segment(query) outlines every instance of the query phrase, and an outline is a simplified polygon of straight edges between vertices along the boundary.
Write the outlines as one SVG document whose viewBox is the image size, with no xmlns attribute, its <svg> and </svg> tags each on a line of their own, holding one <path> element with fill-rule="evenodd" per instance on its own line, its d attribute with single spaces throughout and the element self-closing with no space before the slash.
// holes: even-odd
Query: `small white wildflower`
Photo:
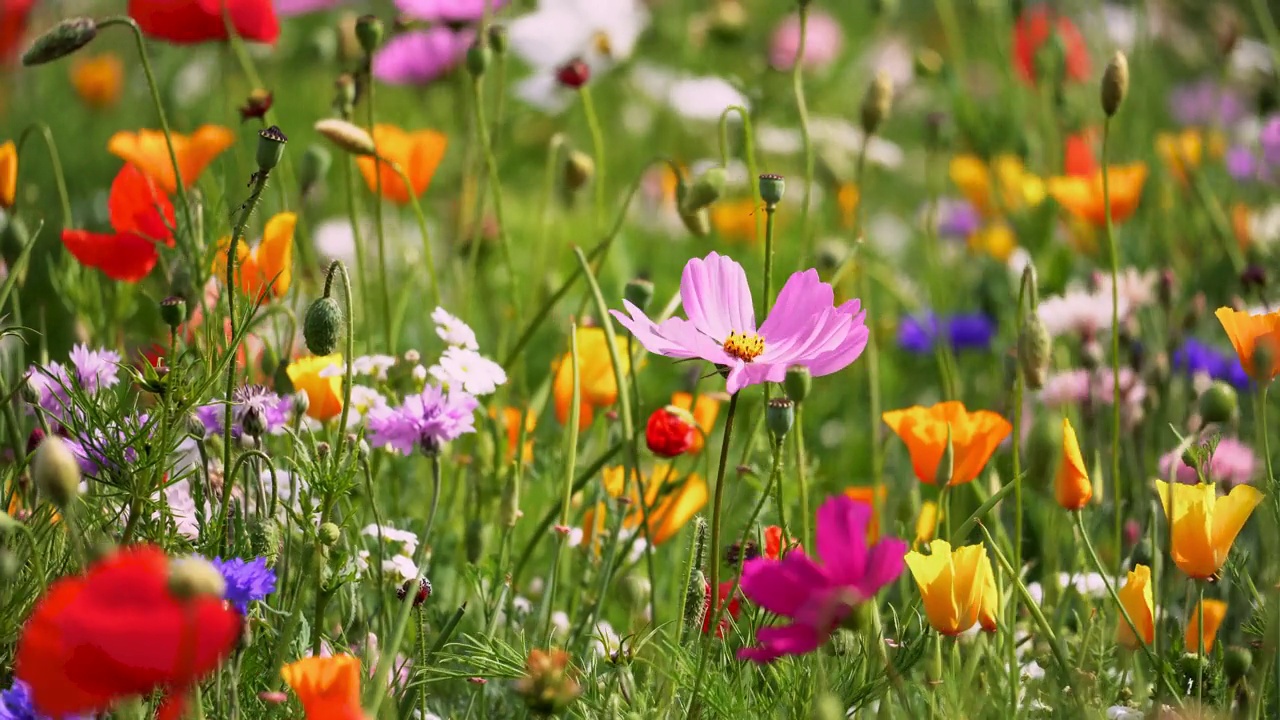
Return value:
<svg viewBox="0 0 1280 720">
<path fill-rule="evenodd" d="M 436 324 L 436 332 L 438 336 L 451 346 L 474 350 L 478 349 L 477 338 L 472 328 L 463 321 L 440 307 L 436 307 L 431 316 L 432 321 Z"/>
</svg>

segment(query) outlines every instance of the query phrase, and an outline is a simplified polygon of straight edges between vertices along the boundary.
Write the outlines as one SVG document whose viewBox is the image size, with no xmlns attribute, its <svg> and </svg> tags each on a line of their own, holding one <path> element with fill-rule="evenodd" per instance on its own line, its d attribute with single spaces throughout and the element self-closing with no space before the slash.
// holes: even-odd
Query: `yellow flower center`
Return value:
<svg viewBox="0 0 1280 720">
<path fill-rule="evenodd" d="M 593 36 L 592 42 L 594 49 L 606 58 L 612 58 L 613 56 L 611 41 L 607 33 L 600 31 Z"/>
<path fill-rule="evenodd" d="M 726 353 L 745 362 L 749 363 L 763 353 L 765 346 L 764 339 L 758 334 L 733 331 L 723 343 L 723 348 Z"/>
</svg>

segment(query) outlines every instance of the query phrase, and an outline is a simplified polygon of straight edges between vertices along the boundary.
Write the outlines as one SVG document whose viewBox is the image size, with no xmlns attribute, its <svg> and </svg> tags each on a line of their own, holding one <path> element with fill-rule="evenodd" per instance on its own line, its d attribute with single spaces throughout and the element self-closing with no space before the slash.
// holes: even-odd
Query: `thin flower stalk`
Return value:
<svg viewBox="0 0 1280 720">
<path fill-rule="evenodd" d="M 812 192 L 815 180 L 816 154 L 811 134 L 807 102 L 804 90 L 804 79 L 803 74 L 805 50 L 808 39 L 808 20 L 809 2 L 799 2 L 798 10 L 799 36 L 794 63 L 792 67 L 792 88 L 798 115 L 804 157 L 805 181 L 801 210 L 800 233 L 803 250 L 801 262 L 808 262 L 813 254 L 813 235 L 810 231 L 810 219 Z"/>
<path fill-rule="evenodd" d="M 512 287 L 511 293 L 515 297 L 520 297 L 520 275 L 514 261 L 509 234 L 503 207 L 502 186 L 486 113 L 483 86 L 483 75 L 475 75 L 471 80 L 472 94 L 472 103 L 479 142 L 486 166 L 486 187 L 491 194 L 497 227 L 497 232 Z"/>
<path fill-rule="evenodd" d="M 1111 476 L 1114 504 L 1114 538 L 1116 547 L 1122 547 L 1122 538 L 1124 493 L 1120 476 L 1122 413 L 1120 363 L 1119 286 L 1119 253 L 1114 231 L 1110 197 L 1109 146 L 1111 118 L 1109 113 L 1104 120 L 1102 137 L 1101 164 L 1105 236 L 1108 247 L 1110 264 L 1112 305 L 1111 336 L 1112 374 L 1113 378 L 1112 413 Z"/>
</svg>

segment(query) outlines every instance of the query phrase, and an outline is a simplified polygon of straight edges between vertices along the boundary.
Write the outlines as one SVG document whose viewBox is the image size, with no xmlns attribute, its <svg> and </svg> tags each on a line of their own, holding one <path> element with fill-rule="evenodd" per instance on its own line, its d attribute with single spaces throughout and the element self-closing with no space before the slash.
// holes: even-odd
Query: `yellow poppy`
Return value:
<svg viewBox="0 0 1280 720">
<path fill-rule="evenodd" d="M 590 426 L 594 416 L 594 410 L 612 406 L 617 400 L 618 388 L 609 353 L 605 331 L 597 326 L 577 329 L 578 361 L 580 401 L 580 430 Z M 563 425 L 570 417 L 573 387 L 573 364 L 567 352 L 551 366 L 554 373 L 553 390 L 557 419 Z M 624 376 L 631 371 L 629 355 L 621 351 L 620 360 Z"/>
<path fill-rule="evenodd" d="M 1225 562 L 1235 539 L 1252 512 L 1263 499 L 1262 493 L 1250 485 L 1236 485 L 1227 495 L 1219 497 L 1214 484 L 1199 484 L 1167 483 L 1156 479 L 1156 486 L 1170 526 L 1172 558 L 1177 566 L 1190 577 L 1196 579 L 1209 579 L 1215 577 Z"/>
<path fill-rule="evenodd" d="M 1017 238 L 1012 228 L 1003 222 L 993 222 L 982 227 L 972 233 L 967 239 L 968 246 L 972 252 L 984 253 L 1001 262 L 1007 262 L 1017 248 Z"/>
<path fill-rule="evenodd" d="M 735 200 L 731 199 L 717 201 L 709 207 L 711 223 L 719 235 L 726 240 L 755 243 L 757 235 L 757 213 L 764 211 L 757 201 L 749 198 Z M 775 215 L 775 232 L 779 216 Z"/>
<path fill-rule="evenodd" d="M 166 194 L 174 194 L 177 190 L 177 181 L 163 131 L 143 129 L 136 132 L 121 131 L 116 133 L 109 139 L 107 147 L 108 151 L 136 167 L 155 181 Z M 171 132 L 172 141 L 183 186 L 189 188 L 212 161 L 235 142 L 235 135 L 229 128 L 205 124 L 189 136 Z"/>
<path fill-rule="evenodd" d="M 853 230 L 860 201 L 860 189 L 852 183 L 841 183 L 838 188 L 836 198 L 837 206 L 839 210 L 841 227 L 847 230 Z"/>
<path fill-rule="evenodd" d="M 944 540 L 934 540 L 931 544 L 931 554 L 925 555 L 913 550 L 906 554 L 905 561 L 920 591 L 927 618 L 933 628 L 944 635 L 956 636 L 979 622 L 984 630 L 993 632 L 997 629 L 998 597 L 992 565 L 985 546 L 975 545 L 953 548 Z"/>
<path fill-rule="evenodd" d="M 298 216 L 290 211 L 273 216 L 266 224 L 262 242 L 251 251 L 244 240 L 237 243 L 237 279 L 240 290 L 255 300 L 265 293 L 278 298 L 286 294 L 291 284 L 293 245 L 293 238 Z M 213 272 L 225 283 L 227 252 L 231 239 L 229 235 L 221 239 L 213 264 Z"/>
<path fill-rule="evenodd" d="M 1234 310 L 1228 307 L 1221 307 L 1215 313 L 1234 348 L 1243 367 L 1250 377 L 1261 382 L 1271 381 L 1280 371 L 1280 311 L 1261 314 L 1254 314 Z M 1260 348 L 1264 348 L 1270 356 L 1270 364 L 1266 367 L 1255 367 L 1255 355 Z"/>
<path fill-rule="evenodd" d="M 412 197 L 420 196 L 427 190 L 447 148 L 447 139 L 445 134 L 432 130 L 406 131 L 391 124 L 375 124 L 372 134 L 378 155 L 385 163 L 372 157 L 357 157 L 357 163 L 370 191 L 376 193 L 379 173 L 381 177 L 381 188 L 383 197 L 398 204 L 408 204 Z M 407 188 L 400 175 L 388 162 L 397 164 L 408 179 L 411 186 Z"/>
<path fill-rule="evenodd" d="M 706 504 L 708 497 L 707 483 L 697 474 L 692 472 L 685 478 L 678 477 L 667 463 L 656 463 L 646 477 L 646 504 L 649 516 L 648 531 L 649 542 L 659 545 L 674 537 Z M 610 497 L 620 498 L 628 489 L 631 509 L 623 521 L 623 529 L 631 530 L 640 527 L 644 519 L 644 514 L 638 503 L 639 496 L 638 483 L 633 482 L 630 488 L 624 486 L 625 471 L 620 465 L 602 470 L 603 484 Z M 590 544 L 590 540 L 604 528 L 605 504 L 600 502 L 595 509 L 588 509 L 583 519 L 584 543 Z"/>
<path fill-rule="evenodd" d="M 1206 133 L 1197 128 L 1186 128 L 1176 133 L 1158 133 L 1156 139 L 1156 151 L 1175 178 L 1181 183 L 1188 182 L 1188 173 L 1200 166 L 1205 155 L 1206 146 L 1210 157 L 1216 159 L 1222 157 L 1225 152 L 1226 141 L 1221 133 L 1215 132 Z"/>
<path fill-rule="evenodd" d="M 1072 215 L 1083 220 L 1094 227 L 1102 227 L 1106 221 L 1106 212 L 1104 205 L 1102 173 L 1098 171 L 1093 177 L 1073 176 L 1054 177 L 1049 180 L 1048 189 L 1053 198 Z M 1140 201 L 1148 171 L 1144 162 L 1120 166 L 1109 166 L 1110 213 L 1113 223 L 1122 223 L 1134 214 Z"/>
<path fill-rule="evenodd" d="M 1128 572 L 1126 584 L 1118 590 L 1117 595 L 1122 605 L 1135 626 L 1142 634 L 1142 640 L 1148 645 L 1154 641 L 1154 607 L 1150 568 L 1145 565 L 1137 565 L 1133 570 Z M 1136 649 L 1142 645 L 1122 614 L 1118 619 L 1116 638 L 1117 643 L 1131 650 Z"/>
<path fill-rule="evenodd" d="M 924 501 L 915 524 L 915 545 L 918 546 L 932 541 L 935 535 L 937 526 L 941 516 L 937 503 L 933 501 Z"/>
<path fill-rule="evenodd" d="M 1027 171 L 1022 161 L 1014 155 L 999 155 L 989 165 L 976 155 L 962 154 L 954 157 L 950 164 L 950 175 L 953 182 L 977 210 L 985 217 L 999 217 L 1004 211 L 1013 212 L 1035 207 L 1042 203 L 1046 196 L 1044 181 L 1033 173 Z"/>
<path fill-rule="evenodd" d="M 325 356 L 310 356 L 297 359 L 285 369 L 296 391 L 306 391 L 309 402 L 307 415 L 321 422 L 325 422 L 338 416 L 342 409 L 343 356 L 339 353 Z"/>
</svg>

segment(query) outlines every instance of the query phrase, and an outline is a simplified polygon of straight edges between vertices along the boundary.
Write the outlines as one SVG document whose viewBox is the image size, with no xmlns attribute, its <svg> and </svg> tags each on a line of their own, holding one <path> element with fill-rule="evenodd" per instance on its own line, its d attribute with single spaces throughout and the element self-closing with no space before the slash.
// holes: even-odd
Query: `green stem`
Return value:
<svg viewBox="0 0 1280 720">
<path fill-rule="evenodd" d="M 350 409 L 350 398 L 353 381 L 352 377 L 354 356 L 354 330 L 352 314 L 353 306 L 351 285 L 345 265 L 340 261 L 336 260 L 331 263 L 326 276 L 324 291 L 324 297 L 329 297 L 333 280 L 336 275 L 340 277 L 342 283 L 346 311 L 344 315 L 344 329 L 346 341 L 343 386 L 343 402 L 337 431 L 336 446 L 334 450 L 334 467 L 340 466 L 346 442 L 346 432 Z"/>
<path fill-rule="evenodd" d="M 355 175 L 355 160 L 348 155 L 344 159 L 344 173 L 347 186 L 347 210 L 353 236 L 357 269 L 357 274 L 361 287 L 361 303 L 363 315 L 363 319 L 367 320 L 373 317 L 374 313 L 370 308 L 370 301 L 368 289 L 370 285 L 366 271 L 367 265 L 365 244 L 363 239 L 356 207 L 357 187 Z"/>
<path fill-rule="evenodd" d="M 515 264 L 504 214 L 501 184 L 496 157 L 491 142 L 483 94 L 483 77 L 478 75 L 472 78 L 473 106 L 479 139 L 487 170 L 486 184 L 492 196 L 499 240 L 507 266 L 512 297 L 521 297 L 519 283 L 520 273 Z"/>
<path fill-rule="evenodd" d="M 388 353 L 394 354 L 396 345 L 392 326 L 393 318 L 392 314 L 391 291 L 387 276 L 385 227 L 384 226 L 382 169 L 381 165 L 385 162 L 378 151 L 375 129 L 375 81 L 370 71 L 365 78 L 367 121 L 369 133 L 374 142 L 375 170 L 375 186 L 373 199 L 376 231 L 378 243 L 379 281 L 381 295 L 384 336 Z M 405 183 L 405 190 L 411 197 L 414 191 L 412 185 Z M 371 66 L 372 58 L 366 58 Z"/>
<path fill-rule="evenodd" d="M 565 447 L 567 460 L 564 481 L 564 489 L 560 514 L 560 524 L 562 528 L 568 526 L 573 490 L 573 475 L 577 460 L 577 449 L 579 438 L 581 415 L 581 395 L 580 364 L 578 350 L 577 327 L 575 323 L 570 329 L 571 396 L 570 412 L 566 428 Z M 556 557 L 553 562 L 545 599 L 545 617 L 543 637 L 549 637 L 554 604 L 554 594 L 557 576 L 566 544 L 565 539 L 561 536 L 557 549 Z M 593 540 L 594 544 L 595 525 L 599 520 L 593 516 L 592 522 Z"/>
<path fill-rule="evenodd" d="M 604 228 L 605 219 L 606 195 L 605 181 L 606 177 L 605 146 L 600 122 L 596 112 L 588 85 L 583 85 L 579 91 L 585 116 L 591 136 L 595 163 L 595 173 L 594 184 L 596 211 L 596 224 L 598 229 Z"/>
<path fill-rule="evenodd" d="M 441 304 L 441 295 L 436 267 L 430 241 L 429 229 L 418 198 L 411 191 L 409 195 L 410 199 L 410 207 L 412 208 L 422 241 L 424 256 L 426 262 L 433 300 L 437 307 Z M 387 161 L 389 165 L 397 174 L 406 187 L 410 187 L 409 179 L 404 169 L 397 163 Z"/>
<path fill-rule="evenodd" d="M 870 468 L 873 487 L 873 508 L 876 513 L 880 512 L 880 496 L 883 483 L 883 452 L 879 363 L 877 335 L 875 327 L 871 324 L 868 328 L 868 337 L 864 353 L 868 387 L 868 412 L 871 431 Z M 874 137 L 869 134 L 859 151 L 854 182 L 860 194 L 860 199 L 855 210 L 854 233 L 858 241 L 858 257 L 862 265 L 858 274 L 858 293 L 862 311 L 869 317 L 874 317 L 870 311 L 872 287 L 870 274 L 871 268 L 868 245 L 862 237 L 862 220 L 866 197 L 863 186 L 866 175 L 866 162 L 867 148 Z M 833 288 L 838 279 L 832 278 Z"/>
<path fill-rule="evenodd" d="M 803 246 L 802 262 L 808 262 L 812 255 L 812 235 L 810 231 L 810 208 L 815 178 L 816 157 L 809 126 L 809 115 L 804 91 L 803 70 L 808 31 L 808 2 L 800 2 L 798 6 L 799 36 L 797 48 L 792 69 L 792 87 L 796 104 L 802 141 L 805 167 L 805 184 L 801 212 L 800 233 Z M 863 147 L 871 141 L 868 137 Z"/>
<path fill-rule="evenodd" d="M 800 508 L 800 521 L 802 535 L 806 548 L 812 548 L 814 540 L 812 532 L 812 515 L 809 500 L 809 494 L 805 445 L 803 435 L 803 422 L 802 415 L 804 402 L 798 402 L 795 406 L 795 425 L 792 433 L 794 446 Z M 873 504 L 878 502 L 878 496 L 873 494 Z"/>
<path fill-rule="evenodd" d="M 1198 596 L 1197 612 L 1198 646 L 1197 651 L 1199 662 L 1197 662 L 1197 704 L 1203 706 L 1203 676 L 1205 652 L 1205 637 L 1204 614 L 1204 581 L 1196 581 Z"/>
<path fill-rule="evenodd" d="M 44 122 L 37 122 L 28 126 L 22 131 L 16 144 L 16 152 L 19 157 L 26 140 L 32 131 L 39 131 L 44 141 L 54 175 L 55 183 L 59 198 L 63 224 L 63 228 L 72 228 L 73 219 L 63 171 L 57 147 L 49 127 Z"/>
<path fill-rule="evenodd" d="M 1113 485 L 1114 505 L 1114 540 L 1117 551 L 1117 557 L 1121 557 L 1123 517 L 1123 496 L 1120 472 L 1122 404 L 1120 373 L 1119 279 L 1118 249 L 1114 234 L 1110 197 L 1108 158 L 1110 131 L 1110 116 L 1106 117 L 1103 127 L 1101 166 L 1106 239 L 1108 244 L 1111 276 L 1112 314 L 1111 340 L 1113 377 L 1111 477 Z"/>
</svg>

